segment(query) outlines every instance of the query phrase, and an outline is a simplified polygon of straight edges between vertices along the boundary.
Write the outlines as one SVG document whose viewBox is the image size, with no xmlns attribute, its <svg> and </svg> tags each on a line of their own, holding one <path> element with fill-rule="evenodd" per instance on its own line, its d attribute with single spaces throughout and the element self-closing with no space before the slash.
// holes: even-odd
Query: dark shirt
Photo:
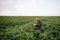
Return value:
<svg viewBox="0 0 60 40">
<path fill-rule="evenodd" d="M 37 24 L 38 24 L 42 25 L 42 21 L 41 20 L 37 20 Z"/>
<path fill-rule="evenodd" d="M 41 20 L 37 20 L 37 24 L 36 25 L 37 27 L 41 27 L 42 25 L 42 21 Z"/>
</svg>

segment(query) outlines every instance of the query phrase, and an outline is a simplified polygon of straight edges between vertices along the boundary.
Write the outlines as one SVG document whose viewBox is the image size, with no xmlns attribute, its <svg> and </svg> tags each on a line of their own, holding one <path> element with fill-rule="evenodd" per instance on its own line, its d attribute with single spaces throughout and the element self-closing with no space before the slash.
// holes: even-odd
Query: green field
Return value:
<svg viewBox="0 0 60 40">
<path fill-rule="evenodd" d="M 40 32 L 39 33 L 37 29 L 36 31 L 36 27 L 32 25 L 35 23 L 36 23 L 35 18 L 34 16 L 0 16 L 0 40 L 60 40 L 60 16 L 53 17 L 52 15 L 51 17 L 45 16 L 41 16 L 40 19 L 42 20 L 42 24 L 43 24 L 41 29 L 43 30 Z"/>
</svg>

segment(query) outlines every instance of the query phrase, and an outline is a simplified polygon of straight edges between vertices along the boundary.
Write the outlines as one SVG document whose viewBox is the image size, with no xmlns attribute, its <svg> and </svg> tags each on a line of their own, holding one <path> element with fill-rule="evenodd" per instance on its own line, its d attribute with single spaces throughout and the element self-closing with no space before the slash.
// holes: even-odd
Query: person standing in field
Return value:
<svg viewBox="0 0 60 40">
<path fill-rule="evenodd" d="M 36 23 L 36 24 L 33 25 L 36 26 L 36 29 L 41 31 L 42 22 L 38 16 L 35 17 Z"/>
</svg>

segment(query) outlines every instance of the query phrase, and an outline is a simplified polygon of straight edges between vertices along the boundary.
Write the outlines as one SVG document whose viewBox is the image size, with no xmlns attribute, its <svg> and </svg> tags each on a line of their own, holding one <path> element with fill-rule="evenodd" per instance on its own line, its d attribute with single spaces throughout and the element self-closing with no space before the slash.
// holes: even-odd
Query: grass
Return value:
<svg viewBox="0 0 60 40">
<path fill-rule="evenodd" d="M 43 24 L 41 28 L 43 30 L 40 32 L 37 31 L 39 30 L 36 30 L 35 26 L 32 25 L 35 23 L 36 23 L 34 17 L 35 16 L 0 16 L 0 39 L 3 40 L 60 40 L 60 17 L 58 16 L 53 17 L 52 15 L 51 17 L 45 16 L 40 16 L 40 20 L 41 19 Z"/>
</svg>

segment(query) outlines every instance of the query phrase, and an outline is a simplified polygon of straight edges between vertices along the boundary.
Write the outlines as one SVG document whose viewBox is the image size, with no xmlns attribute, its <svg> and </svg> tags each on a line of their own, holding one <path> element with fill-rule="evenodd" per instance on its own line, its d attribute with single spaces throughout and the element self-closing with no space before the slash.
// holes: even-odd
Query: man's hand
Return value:
<svg viewBox="0 0 60 40">
<path fill-rule="evenodd" d="M 36 24 L 32 24 L 35 26 L 36 26 Z"/>
</svg>

